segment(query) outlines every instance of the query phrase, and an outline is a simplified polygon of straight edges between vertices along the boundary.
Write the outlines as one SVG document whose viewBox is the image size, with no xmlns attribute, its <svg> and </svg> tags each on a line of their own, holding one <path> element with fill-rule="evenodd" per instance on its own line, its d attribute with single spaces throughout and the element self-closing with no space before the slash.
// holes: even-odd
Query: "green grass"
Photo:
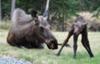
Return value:
<svg viewBox="0 0 100 64">
<path fill-rule="evenodd" d="M 35 64 L 99 64 L 100 60 L 100 32 L 89 32 L 89 37 L 91 48 L 95 56 L 94 58 L 90 58 L 88 54 L 84 48 L 83 47 L 81 43 L 81 35 L 78 41 L 78 45 L 77 58 L 75 59 L 73 59 L 73 50 L 72 45 L 73 47 L 73 42 L 72 37 L 68 43 L 72 46 L 67 48 L 66 47 L 64 48 L 60 56 L 56 56 L 55 54 L 57 53 L 59 49 L 57 50 L 49 50 L 45 45 L 45 48 L 40 50 L 38 49 L 32 49 L 20 48 L 22 49 L 10 46 L 7 44 L 6 45 L 6 41 L 7 31 L 5 30 L 0 30 L 0 56 L 4 56 L 3 55 L 15 57 L 19 59 L 24 59 L 29 61 Z M 59 43 L 62 43 L 65 39 L 66 38 L 68 33 L 66 32 L 53 32 L 53 33 L 57 39 Z M 60 49 L 60 46 L 59 47 Z"/>
<path fill-rule="evenodd" d="M 6 30 L 9 29 L 11 21 L 7 20 L 9 21 L 0 21 L 0 29 Z"/>
</svg>

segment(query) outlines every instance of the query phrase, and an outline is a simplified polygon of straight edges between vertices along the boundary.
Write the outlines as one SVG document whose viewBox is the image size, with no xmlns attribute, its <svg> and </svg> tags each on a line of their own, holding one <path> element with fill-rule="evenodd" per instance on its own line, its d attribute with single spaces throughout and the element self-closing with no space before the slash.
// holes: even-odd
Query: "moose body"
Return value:
<svg viewBox="0 0 100 64">
<path fill-rule="evenodd" d="M 34 12 L 30 15 L 26 14 L 24 11 L 24 10 L 18 8 L 16 9 L 15 10 L 12 16 L 12 24 L 8 34 L 7 39 L 8 44 L 10 44 L 12 46 L 22 47 L 31 48 L 43 48 L 43 43 L 47 44 L 47 47 L 50 49 L 56 49 L 58 48 L 57 41 L 53 35 L 52 34 L 50 30 L 50 26 L 46 20 L 46 18 L 42 16 L 36 16 L 37 13 L 35 12 L 34 14 Z"/>
<path fill-rule="evenodd" d="M 91 58 L 92 57 L 94 56 L 91 50 L 88 38 L 87 25 L 87 24 L 82 16 L 79 16 L 75 21 L 75 22 L 72 26 L 70 31 L 69 32 L 68 36 L 65 40 L 57 55 L 61 55 L 60 54 L 63 48 L 68 42 L 68 41 L 73 34 L 73 39 L 74 43 L 73 48 L 74 52 L 74 56 L 72 57 L 76 58 L 77 44 L 78 37 L 81 33 L 82 37 L 82 41 L 81 39 L 82 44 L 85 48 L 89 54 Z"/>
</svg>

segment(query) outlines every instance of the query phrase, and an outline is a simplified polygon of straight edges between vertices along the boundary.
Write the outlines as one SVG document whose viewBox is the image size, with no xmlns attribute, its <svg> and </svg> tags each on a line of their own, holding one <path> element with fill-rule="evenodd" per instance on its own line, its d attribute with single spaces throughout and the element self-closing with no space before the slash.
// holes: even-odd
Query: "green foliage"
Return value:
<svg viewBox="0 0 100 64">
<path fill-rule="evenodd" d="M 58 23 L 62 25 L 62 29 L 64 32 L 64 21 L 70 18 L 74 15 L 77 16 L 77 12 L 87 11 L 94 12 L 95 11 L 94 17 L 95 16 L 99 16 L 100 14 L 100 0 L 50 0 L 49 15 L 50 16 L 55 17 L 55 18 L 58 22 Z M 42 12 L 39 14 L 43 14 L 45 8 L 46 2 L 48 0 L 16 0 L 16 8 L 20 8 L 24 9 L 28 14 L 30 10 L 33 9 L 37 10 L 38 12 Z M 10 19 L 11 7 L 11 1 L 13 0 L 2 0 L 1 4 L 2 2 L 2 14 L 3 18 L 8 18 L 9 17 Z"/>
<path fill-rule="evenodd" d="M 9 16 L 10 16 L 10 12 L 11 8 L 10 9 L 11 6 L 11 4 L 10 0 L 1 0 L 1 4 L 2 12 L 2 16 L 3 18 Z"/>
<path fill-rule="evenodd" d="M 98 9 L 100 6 L 99 2 L 100 4 L 100 0 L 50 0 L 50 14 L 55 14 L 55 16 L 61 15 L 62 17 L 63 13 L 65 17 L 68 16 L 75 15 L 76 12 L 81 11 L 88 10 L 89 11 L 93 11 L 98 10 Z M 45 7 L 46 1 L 47 0 L 16 0 L 16 7 L 18 7 L 22 8 L 27 11 L 29 10 L 27 9 L 33 8 L 39 11 L 42 11 L 42 13 Z M 11 0 L 2 0 L 2 10 L 4 15 L 10 15 L 11 5 Z"/>
</svg>

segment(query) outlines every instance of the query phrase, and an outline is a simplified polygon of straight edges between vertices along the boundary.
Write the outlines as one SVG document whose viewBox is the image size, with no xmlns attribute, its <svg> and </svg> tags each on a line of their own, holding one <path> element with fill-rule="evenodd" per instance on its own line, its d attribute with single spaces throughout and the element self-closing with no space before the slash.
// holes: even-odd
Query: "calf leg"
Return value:
<svg viewBox="0 0 100 64">
<path fill-rule="evenodd" d="M 82 43 L 85 48 L 90 56 L 91 57 L 93 57 L 94 56 L 91 50 L 88 39 L 86 38 L 88 37 L 82 37 Z"/>
<path fill-rule="evenodd" d="M 77 45 L 78 36 L 79 35 L 75 34 L 73 36 L 74 43 L 73 47 L 74 53 L 73 57 L 76 58 L 76 57 Z"/>
<path fill-rule="evenodd" d="M 94 57 L 94 56 L 91 50 L 88 38 L 88 34 L 86 29 L 84 29 L 84 31 L 82 33 L 82 43 L 85 48 L 90 56 L 90 57 Z"/>
<path fill-rule="evenodd" d="M 68 42 L 68 41 L 73 34 L 73 28 L 71 31 L 70 30 L 67 38 L 62 45 L 62 46 L 59 51 L 58 50 L 57 56 L 59 56 L 63 48 Z"/>
</svg>

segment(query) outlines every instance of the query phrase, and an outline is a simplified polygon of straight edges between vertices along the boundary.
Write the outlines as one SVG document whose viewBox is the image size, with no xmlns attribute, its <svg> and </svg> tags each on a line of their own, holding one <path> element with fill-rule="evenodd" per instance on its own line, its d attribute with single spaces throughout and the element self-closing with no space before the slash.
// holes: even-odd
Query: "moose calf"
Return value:
<svg viewBox="0 0 100 64">
<path fill-rule="evenodd" d="M 80 16 L 74 21 L 76 22 L 72 25 L 71 30 L 70 30 L 67 38 L 64 42 L 57 55 L 61 55 L 60 54 L 63 48 L 67 43 L 71 36 L 73 35 L 73 39 L 74 43 L 73 48 L 74 52 L 74 56 L 72 57 L 76 58 L 77 44 L 77 42 L 79 34 L 83 35 L 82 36 L 82 40 L 81 41 L 83 46 L 84 46 L 88 53 L 90 57 L 94 57 L 94 56 L 91 50 L 88 38 L 87 25 L 87 24 L 82 16 Z"/>
</svg>

